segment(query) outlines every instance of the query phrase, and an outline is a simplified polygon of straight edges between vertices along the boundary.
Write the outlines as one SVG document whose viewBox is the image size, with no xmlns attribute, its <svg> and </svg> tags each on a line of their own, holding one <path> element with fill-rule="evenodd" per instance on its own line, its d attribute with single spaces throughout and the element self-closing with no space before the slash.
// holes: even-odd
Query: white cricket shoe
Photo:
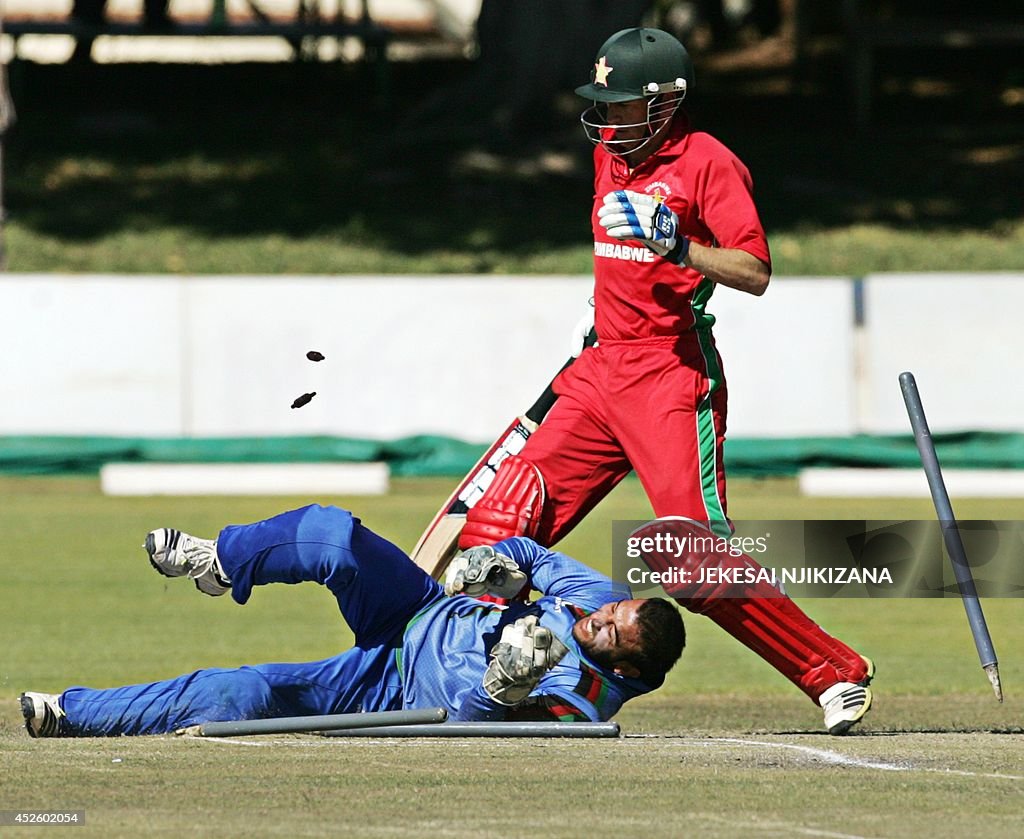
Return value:
<svg viewBox="0 0 1024 839">
<path fill-rule="evenodd" d="M 216 547 L 216 540 L 201 539 L 175 529 L 162 528 L 150 532 L 147 536 L 144 547 L 148 554 L 151 565 L 160 573 L 168 577 L 187 576 L 193 580 L 198 590 L 211 596 L 220 596 L 229 590 L 231 585 L 220 564 Z"/>
<path fill-rule="evenodd" d="M 66 714 L 60 706 L 58 695 L 33 692 L 25 692 L 20 695 L 19 699 L 27 733 L 34 738 L 46 738 L 68 736 L 66 728 Z"/>
<path fill-rule="evenodd" d="M 843 735 L 859 722 L 870 709 L 873 701 L 873 694 L 868 686 L 875 673 L 874 663 L 865 657 L 864 660 L 867 666 L 867 675 L 859 683 L 840 682 L 827 689 L 819 698 L 819 703 L 824 710 L 824 723 L 831 735 Z"/>
</svg>

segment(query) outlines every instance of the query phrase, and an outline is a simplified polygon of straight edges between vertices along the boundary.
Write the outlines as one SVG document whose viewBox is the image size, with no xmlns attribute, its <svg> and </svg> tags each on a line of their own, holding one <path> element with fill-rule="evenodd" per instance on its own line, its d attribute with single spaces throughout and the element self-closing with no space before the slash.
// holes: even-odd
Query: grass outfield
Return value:
<svg viewBox="0 0 1024 839">
<path fill-rule="evenodd" d="M 1007 702 L 997 706 L 979 666 L 960 603 L 954 600 L 811 600 L 802 603 L 812 617 L 877 661 L 876 705 L 857 735 L 842 739 L 822 735 L 820 712 L 757 658 L 704 619 L 687 615 L 688 649 L 663 690 L 628 705 L 618 718 L 627 736 L 617 741 L 350 741 L 297 736 L 202 742 L 169 737 L 32 742 L 23 732 L 15 698 L 24 689 L 57 691 L 73 683 L 100 687 L 167 677 L 202 666 L 319 658 L 336 653 L 352 640 L 327 594 L 313 586 L 261 588 L 246 607 L 199 596 L 190 585 L 156 576 L 140 547 L 145 531 L 164 524 L 211 536 L 225 523 L 251 521 L 306 502 L 295 498 L 104 499 L 92 479 L 0 479 L 0 563 L 4 572 L 0 673 L 0 809 L 86 809 L 86 826 L 74 835 L 447 836 L 501 835 L 790 836 L 913 836 L 1014 835 L 1024 800 L 1024 667 L 1017 654 L 1024 627 L 1021 600 L 985 600 L 985 610 L 1001 662 Z M 734 483 L 730 510 L 737 519 L 932 517 L 928 501 L 837 501 L 799 498 L 791 481 Z M 367 524 L 408 549 L 449 488 L 448 480 L 400 480 L 386 498 L 321 499 L 356 509 Z M 650 515 L 637 483 L 627 481 L 561 547 L 607 570 L 611 520 Z M 963 518 L 1019 519 L 1022 501 L 960 501 L 955 506 Z"/>
</svg>

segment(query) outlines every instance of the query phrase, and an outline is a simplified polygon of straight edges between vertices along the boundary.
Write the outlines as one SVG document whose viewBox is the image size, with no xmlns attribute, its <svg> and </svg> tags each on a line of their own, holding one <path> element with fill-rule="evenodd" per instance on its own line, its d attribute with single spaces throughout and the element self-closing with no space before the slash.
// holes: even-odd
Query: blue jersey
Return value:
<svg viewBox="0 0 1024 839">
<path fill-rule="evenodd" d="M 595 721 L 611 719 L 625 701 L 658 687 L 634 678 L 623 677 L 589 660 L 571 633 L 575 621 L 609 603 L 633 598 L 628 586 L 616 582 L 561 553 L 543 547 L 521 536 L 495 544 L 495 550 L 514 559 L 543 596 L 531 604 L 515 603 L 505 607 L 464 596 L 443 599 L 427 607 L 409 623 L 402 640 L 400 663 L 403 681 L 404 708 L 445 706 L 454 720 L 503 719 L 511 710 L 494 702 L 481 687 L 490 649 L 497 643 L 504 627 L 527 614 L 538 614 L 540 624 L 550 629 L 570 651 L 542 680 L 526 701 L 514 711 L 535 717 Z"/>
<path fill-rule="evenodd" d="M 65 691 L 60 700 L 72 732 L 81 735 L 157 734 L 206 721 L 313 715 L 419 707 L 444 707 L 457 720 L 504 719 L 511 710 L 494 702 L 481 687 L 491 651 L 505 626 L 532 612 L 569 648 L 565 657 L 543 677 L 531 695 L 510 712 L 516 718 L 603 720 L 612 717 L 626 700 L 659 686 L 611 673 L 588 659 L 572 636 L 572 626 L 580 617 L 610 602 L 631 598 L 630 589 L 561 554 L 521 537 L 498 543 L 496 549 L 513 558 L 543 596 L 533 603 L 503 607 L 464 596 L 444 597 L 443 589 L 394 545 L 366 529 L 344 509 L 312 505 L 253 524 L 227 527 L 218 535 L 217 550 L 235 601 L 244 605 L 255 587 L 275 583 L 316 582 L 330 589 L 355 636 L 355 646 L 335 656 L 316 662 L 267 664 L 231 669 L 205 669 L 168 680 L 101 690 L 76 686 Z"/>
</svg>

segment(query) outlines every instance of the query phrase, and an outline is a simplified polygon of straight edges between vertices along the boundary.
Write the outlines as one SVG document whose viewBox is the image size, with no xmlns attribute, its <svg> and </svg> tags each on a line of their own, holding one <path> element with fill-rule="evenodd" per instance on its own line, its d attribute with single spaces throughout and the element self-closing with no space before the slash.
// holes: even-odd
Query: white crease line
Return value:
<svg viewBox="0 0 1024 839">
<path fill-rule="evenodd" d="M 739 826 L 747 829 L 754 828 L 769 830 L 781 830 L 805 836 L 824 837 L 828 839 L 866 839 L 866 837 L 856 834 L 848 834 L 813 828 L 803 827 L 784 822 L 773 822 L 734 823 L 734 826 Z"/>
<path fill-rule="evenodd" d="M 961 770 L 921 767 L 910 764 L 896 764 L 865 760 L 831 751 L 801 745 L 748 740 L 736 738 L 709 738 L 700 740 L 689 738 L 688 742 L 699 744 L 712 742 L 786 749 L 810 755 L 834 764 L 847 765 L 884 771 L 916 771 L 952 775 L 1024 781 L 1024 776 L 995 773 L 980 773 Z"/>
<path fill-rule="evenodd" d="M 753 831 L 764 831 L 788 836 L 795 835 L 822 837 L 826 839 L 869 839 L 859 834 L 848 834 L 817 828 L 798 825 L 789 822 L 756 818 L 748 820 L 731 819 L 723 816 L 701 812 L 690 814 L 690 820 L 696 823 L 703 822 L 735 828 L 742 828 L 744 835 Z"/>
<path fill-rule="evenodd" d="M 225 737 L 211 737 L 192 735 L 184 735 L 175 739 L 186 741 L 239 745 L 251 747 L 272 747 L 279 746 L 309 748 L 337 748 L 340 741 L 344 741 L 347 748 L 367 748 L 381 745 L 384 740 L 393 742 L 397 739 L 410 747 L 427 745 L 419 738 L 357 737 L 339 737 L 331 738 L 315 736 L 268 740 L 244 740 Z M 450 738 L 444 741 L 445 749 L 474 748 L 476 738 L 467 738 L 463 741 L 453 742 Z M 423 737 L 439 744 L 441 741 Z M 269 735 L 258 735 L 265 738 Z"/>
<path fill-rule="evenodd" d="M 326 738 L 318 738 L 314 737 L 290 739 L 260 740 L 244 740 L 225 737 L 211 737 L 191 735 L 180 738 L 192 742 L 200 742 L 247 746 L 248 747 L 280 747 L 325 748 L 335 745 Z M 372 738 L 332 738 L 336 739 L 345 739 L 348 744 L 358 744 L 364 747 L 379 745 L 381 737 L 369 742 Z"/>
<path fill-rule="evenodd" d="M 238 740 L 228 738 L 210 737 L 190 735 L 182 737 L 182 740 L 186 740 L 192 742 L 203 742 L 240 745 L 252 747 L 269 747 L 295 744 L 295 741 L 285 741 L 281 740 L 260 742 L 256 741 Z M 316 743 L 315 745 L 319 746 L 323 744 Z M 307 745 L 305 742 L 301 745 Z"/>
</svg>

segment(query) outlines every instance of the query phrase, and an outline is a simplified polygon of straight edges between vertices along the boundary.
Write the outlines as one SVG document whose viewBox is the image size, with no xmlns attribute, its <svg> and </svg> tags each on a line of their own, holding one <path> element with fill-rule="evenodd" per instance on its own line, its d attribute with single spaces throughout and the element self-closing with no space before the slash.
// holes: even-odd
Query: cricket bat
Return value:
<svg viewBox="0 0 1024 839">
<path fill-rule="evenodd" d="M 537 429 L 557 399 L 553 387 L 555 375 L 532 406 L 523 414 L 515 418 L 470 471 L 449 497 L 420 538 L 411 555 L 414 562 L 435 579 L 440 578 L 457 550 L 458 539 L 465 522 L 467 513 L 480 499 L 493 480 L 502 462 L 508 457 L 519 453 L 532 433 Z M 596 343 L 597 336 L 592 328 L 583 346 L 588 347 Z M 576 359 L 570 358 L 557 373 L 564 370 Z"/>
</svg>

